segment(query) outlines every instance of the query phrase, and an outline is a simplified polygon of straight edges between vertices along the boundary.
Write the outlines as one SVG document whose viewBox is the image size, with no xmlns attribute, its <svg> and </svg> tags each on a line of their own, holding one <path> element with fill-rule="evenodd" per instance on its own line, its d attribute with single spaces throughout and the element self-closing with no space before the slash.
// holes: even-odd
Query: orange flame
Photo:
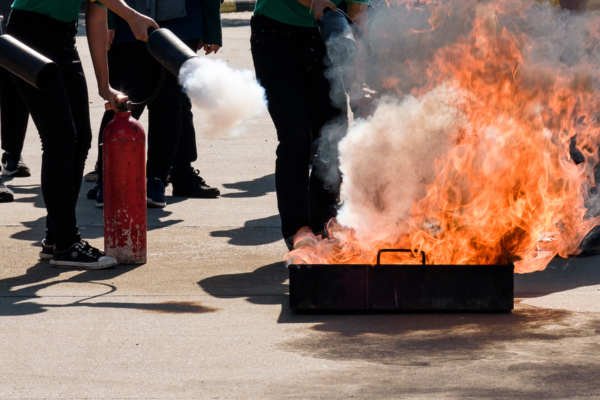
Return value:
<svg viewBox="0 0 600 400">
<path fill-rule="evenodd" d="M 425 197 L 415 202 L 409 217 L 398 222 L 398 232 L 383 238 L 365 237 L 333 220 L 327 226 L 329 238 L 315 237 L 308 228 L 299 231 L 295 239 L 295 247 L 286 257 L 287 264 L 374 264 L 377 251 L 384 248 L 409 248 L 415 253 L 386 256 L 386 263 L 415 263 L 414 254 L 424 251 L 430 264 L 498 264 L 515 261 L 516 271 L 522 273 L 543 270 L 553 257 L 577 254 L 582 239 L 595 226 L 600 224 L 600 217 L 589 219 L 584 203 L 590 187 L 594 186 L 593 170 L 598 161 L 599 129 L 595 122 L 600 98 L 593 85 L 598 71 L 586 64 L 556 67 L 531 62 L 532 42 L 524 32 L 496 27 L 496 19 L 499 14 L 522 19 L 533 1 L 498 0 L 479 5 L 470 34 L 437 51 L 433 60 L 429 63 L 415 94 L 420 97 L 442 85 L 448 85 L 461 95 L 456 106 L 467 123 L 454 129 L 451 149 L 435 161 L 436 176 Z M 452 11 L 449 4 L 431 0 L 421 0 L 432 10 L 431 27 L 435 31 L 441 17 Z M 570 160 L 569 145 L 574 135 L 586 161 L 578 166 Z M 589 47 L 598 46 L 600 36 L 598 28 L 591 28 Z M 398 84 L 398 78 L 389 76 L 381 78 L 386 88 Z M 408 7 L 416 1 L 397 0 L 397 4 Z"/>
</svg>

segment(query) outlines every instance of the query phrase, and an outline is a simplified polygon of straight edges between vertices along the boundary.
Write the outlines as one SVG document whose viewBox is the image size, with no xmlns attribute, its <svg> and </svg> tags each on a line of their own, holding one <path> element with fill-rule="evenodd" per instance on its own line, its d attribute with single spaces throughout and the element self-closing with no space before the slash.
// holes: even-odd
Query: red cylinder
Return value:
<svg viewBox="0 0 600 400">
<path fill-rule="evenodd" d="M 118 112 L 106 128 L 103 134 L 103 175 L 105 252 L 107 256 L 114 257 L 122 264 L 142 264 L 146 262 L 147 254 L 146 246 L 147 228 L 146 171 L 145 154 L 145 133 L 140 123 L 132 117 L 130 112 Z"/>
</svg>

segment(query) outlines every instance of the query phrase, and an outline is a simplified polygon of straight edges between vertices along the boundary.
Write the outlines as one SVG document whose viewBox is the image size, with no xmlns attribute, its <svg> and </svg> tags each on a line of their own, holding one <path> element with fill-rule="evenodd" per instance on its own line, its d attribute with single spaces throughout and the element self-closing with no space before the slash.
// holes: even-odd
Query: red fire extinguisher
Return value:
<svg viewBox="0 0 600 400">
<path fill-rule="evenodd" d="M 147 256 L 147 201 L 146 196 L 145 133 L 141 124 L 131 116 L 131 112 L 117 112 L 113 121 L 109 123 L 103 134 L 104 231 L 106 255 L 115 258 L 122 264 L 142 264 L 146 262 Z"/>
</svg>

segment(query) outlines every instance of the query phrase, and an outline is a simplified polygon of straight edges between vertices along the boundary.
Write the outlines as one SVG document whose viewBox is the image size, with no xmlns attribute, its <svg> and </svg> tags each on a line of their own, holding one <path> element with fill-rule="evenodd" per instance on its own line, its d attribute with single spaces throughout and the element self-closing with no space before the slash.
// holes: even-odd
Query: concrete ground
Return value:
<svg viewBox="0 0 600 400">
<path fill-rule="evenodd" d="M 202 135 L 202 116 L 197 115 L 199 161 L 195 164 L 209 183 L 220 188 L 223 194 L 216 200 L 199 200 L 168 197 L 168 208 L 149 210 L 149 261 L 144 266 L 119 266 L 110 270 L 90 272 L 55 270 L 37 256 L 44 229 L 44 210 L 40 190 L 40 144 L 35 127 L 31 123 L 23 157 L 33 170 L 32 178 L 8 180 L 17 197 L 14 203 L 0 205 L 0 398 L 138 399 L 159 398 L 186 399 L 383 398 L 481 398 L 600 399 L 600 258 L 557 260 L 542 272 L 516 277 L 516 308 L 512 314 L 459 314 L 295 315 L 288 310 L 287 272 L 282 262 L 286 249 L 280 237 L 273 178 L 276 135 L 268 115 L 249 122 L 247 134 L 235 139 L 208 140 Z M 225 16 L 225 46 L 218 56 L 239 67 L 252 68 L 249 46 L 249 13 L 236 13 Z M 102 211 L 84 196 L 93 185 L 85 183 L 78 209 L 82 234 L 95 245 L 102 246 Z M 78 38 L 89 82 L 93 127 L 98 128 L 104 104 L 97 94 L 85 38 Z M 87 171 L 92 169 L 96 155 L 95 148 L 90 155 Z"/>
</svg>

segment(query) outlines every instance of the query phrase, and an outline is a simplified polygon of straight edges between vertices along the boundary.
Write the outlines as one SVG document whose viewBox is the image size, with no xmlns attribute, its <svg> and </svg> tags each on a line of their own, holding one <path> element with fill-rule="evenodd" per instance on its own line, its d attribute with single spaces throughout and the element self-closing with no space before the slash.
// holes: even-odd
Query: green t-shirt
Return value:
<svg viewBox="0 0 600 400">
<path fill-rule="evenodd" d="M 69 22 L 78 20 L 81 3 L 88 0 L 15 0 L 12 6 L 12 9 L 36 12 L 45 15 L 62 22 Z M 96 4 L 102 6 L 98 1 Z"/>
<path fill-rule="evenodd" d="M 296 0 L 257 0 L 256 6 L 254 11 L 254 15 L 263 15 L 270 18 L 290 25 L 306 27 L 315 27 L 314 16 L 309 7 L 307 7 L 301 4 Z M 369 4 L 371 0 L 347 0 L 347 1 L 356 3 Z M 344 0 L 331 0 L 337 6 Z"/>
</svg>

